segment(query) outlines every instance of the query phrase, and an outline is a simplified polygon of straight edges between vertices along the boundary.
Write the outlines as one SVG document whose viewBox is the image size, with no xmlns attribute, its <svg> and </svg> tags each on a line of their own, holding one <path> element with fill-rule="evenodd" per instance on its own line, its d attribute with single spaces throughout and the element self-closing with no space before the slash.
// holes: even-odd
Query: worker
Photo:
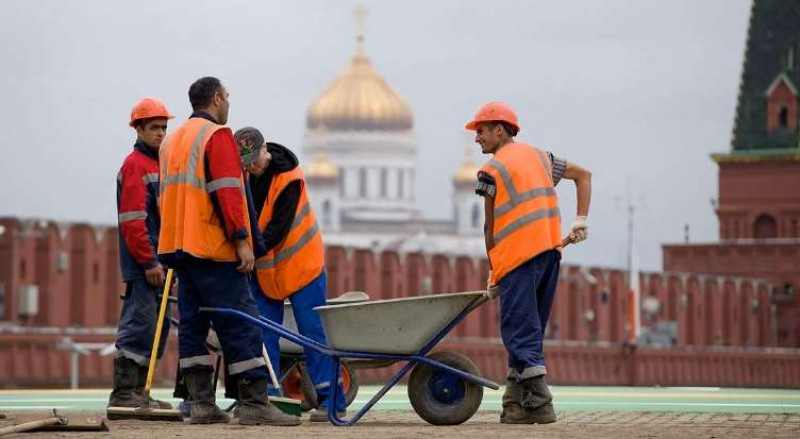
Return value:
<svg viewBox="0 0 800 439">
<path fill-rule="evenodd" d="M 235 134 L 243 164 L 249 173 L 248 181 L 266 254 L 255 262 L 256 275 L 252 280 L 252 289 L 260 314 L 271 321 L 283 324 L 284 299 L 291 302 L 299 333 L 320 343 L 327 344 L 321 320 L 314 307 L 326 305 L 327 292 L 323 243 L 314 212 L 311 207 L 299 162 L 294 153 L 284 146 L 276 143 L 266 143 L 261 132 L 252 126 L 238 130 Z M 317 393 L 318 408 L 311 413 L 310 422 L 328 421 L 327 411 L 333 391 L 337 392 L 335 409 L 340 418 L 345 415 L 346 402 L 341 383 L 332 383 L 334 360 L 310 348 L 304 348 L 309 374 Z M 272 365 L 276 371 L 280 370 L 279 335 L 264 329 L 263 336 Z"/>
<path fill-rule="evenodd" d="M 501 335 L 508 354 L 507 384 L 502 400 L 501 422 L 517 424 L 556 422 L 556 416 L 552 404 L 552 397 L 545 380 L 547 371 L 542 350 L 545 331 L 558 281 L 562 246 L 560 212 L 554 187 L 564 178 L 575 181 L 577 196 L 577 217 L 571 226 L 566 240 L 576 244 L 588 238 L 588 213 L 591 195 L 591 171 L 527 144 L 516 142 L 514 138 L 521 129 L 515 112 L 505 103 L 492 102 L 483 106 L 465 128 L 476 132 L 475 142 L 479 144 L 483 153 L 494 156 L 479 170 L 476 192 L 485 198 L 485 239 L 490 268 L 487 292 L 492 299 L 499 294 Z"/>
<path fill-rule="evenodd" d="M 253 270 L 254 260 L 249 225 L 248 207 L 243 193 L 244 185 L 241 161 L 231 130 L 226 126 L 229 110 L 229 94 L 218 78 L 203 77 L 193 83 L 188 92 L 193 111 L 189 119 L 170 135 L 160 153 L 160 197 L 161 227 L 158 253 L 163 263 L 175 268 L 179 279 L 178 303 L 180 319 L 179 330 L 179 364 L 189 395 L 190 423 L 227 423 L 231 418 L 216 405 L 212 379 L 214 369 L 206 344 L 211 322 L 220 341 L 227 367 L 236 382 L 239 399 L 239 425 L 299 425 L 299 417 L 284 414 L 270 403 L 267 397 L 267 374 L 263 357 L 261 334 L 257 327 L 230 316 L 201 312 L 199 307 L 225 307 L 239 310 L 255 317 L 258 312 L 248 284 L 248 273 Z"/>
<path fill-rule="evenodd" d="M 129 124 L 136 132 L 137 138 L 132 151 L 125 159 L 117 175 L 117 205 L 120 261 L 122 277 L 126 285 L 117 333 L 116 347 L 117 353 L 114 363 L 113 388 L 109 398 L 109 407 L 132 407 L 171 408 L 169 403 L 155 400 L 145 395 L 144 390 L 152 347 L 155 336 L 159 305 L 158 297 L 161 293 L 165 277 L 164 269 L 157 259 L 156 253 L 160 223 L 157 201 L 159 187 L 158 176 L 158 152 L 166 133 L 168 120 L 174 118 L 159 99 L 147 97 L 138 101 L 132 109 Z M 161 335 L 160 349 L 157 355 L 161 357 L 169 329 L 169 321 L 165 318 Z"/>
</svg>

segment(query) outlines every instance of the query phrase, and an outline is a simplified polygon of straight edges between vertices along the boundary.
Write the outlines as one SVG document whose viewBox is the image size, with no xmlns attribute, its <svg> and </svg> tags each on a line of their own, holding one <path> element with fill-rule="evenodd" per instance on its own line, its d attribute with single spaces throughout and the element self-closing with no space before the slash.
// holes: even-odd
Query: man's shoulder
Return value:
<svg viewBox="0 0 800 439">
<path fill-rule="evenodd" d="M 153 169 L 158 170 L 158 165 L 156 160 L 138 151 L 134 150 L 125 158 L 120 169 L 121 174 L 141 174 L 153 171 Z"/>
</svg>

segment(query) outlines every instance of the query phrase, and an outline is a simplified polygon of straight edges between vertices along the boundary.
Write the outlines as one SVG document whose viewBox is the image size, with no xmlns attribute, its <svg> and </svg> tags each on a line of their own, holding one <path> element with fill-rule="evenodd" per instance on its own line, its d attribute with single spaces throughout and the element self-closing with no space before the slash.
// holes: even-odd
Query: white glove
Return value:
<svg viewBox="0 0 800 439">
<path fill-rule="evenodd" d="M 570 240 L 574 243 L 578 243 L 587 239 L 588 237 L 588 220 L 586 216 L 577 216 L 571 227 L 569 234 Z"/>
<path fill-rule="evenodd" d="M 486 295 L 488 299 L 494 299 L 498 297 L 500 293 L 500 290 L 498 285 L 491 286 L 490 281 L 491 277 L 492 279 L 492 271 L 490 271 L 489 276 L 487 280 Z"/>
</svg>

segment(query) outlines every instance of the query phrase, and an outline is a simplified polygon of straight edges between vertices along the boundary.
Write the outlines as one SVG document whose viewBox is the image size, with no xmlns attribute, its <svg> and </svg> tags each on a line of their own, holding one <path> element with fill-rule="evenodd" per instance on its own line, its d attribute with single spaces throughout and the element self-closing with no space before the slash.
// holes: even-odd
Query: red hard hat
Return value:
<svg viewBox="0 0 800 439">
<path fill-rule="evenodd" d="M 129 125 L 133 128 L 136 120 L 145 119 L 160 117 L 171 119 L 175 117 L 169 113 L 164 103 L 156 98 L 146 97 L 141 99 L 136 103 L 131 111 L 131 115 Z"/>
<path fill-rule="evenodd" d="M 500 121 L 505 122 L 515 127 L 517 131 L 520 131 L 518 120 L 516 114 L 513 109 L 505 103 L 499 102 L 491 102 L 482 106 L 475 115 L 474 119 L 465 125 L 465 129 L 475 131 L 479 123 L 485 122 Z"/>
</svg>

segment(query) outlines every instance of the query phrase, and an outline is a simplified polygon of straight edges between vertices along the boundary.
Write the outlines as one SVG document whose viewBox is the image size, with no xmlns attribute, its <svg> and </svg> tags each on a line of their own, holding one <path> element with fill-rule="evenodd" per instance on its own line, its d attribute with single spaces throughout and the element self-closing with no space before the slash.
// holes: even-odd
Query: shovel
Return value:
<svg viewBox="0 0 800 439">
<path fill-rule="evenodd" d="M 68 418 L 57 413 L 56 409 L 52 409 L 52 415 L 48 418 L 36 418 L 32 416 L 25 416 L 17 417 L 15 425 L 0 429 L 0 436 L 23 432 L 44 431 L 109 431 L 108 427 L 105 422 L 105 419 L 96 417 L 76 417 Z"/>
</svg>

